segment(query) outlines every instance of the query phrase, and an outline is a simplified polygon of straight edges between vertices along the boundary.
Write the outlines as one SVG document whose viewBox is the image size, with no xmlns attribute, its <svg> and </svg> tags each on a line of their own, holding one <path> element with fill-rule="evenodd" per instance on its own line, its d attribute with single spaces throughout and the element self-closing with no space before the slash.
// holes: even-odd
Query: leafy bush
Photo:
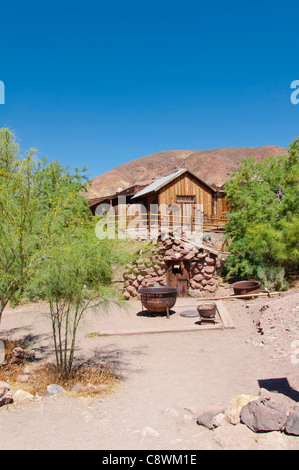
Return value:
<svg viewBox="0 0 299 470">
<path fill-rule="evenodd" d="M 244 160 L 242 165 L 233 175 L 226 185 L 226 194 L 230 206 L 229 223 L 226 227 L 226 240 L 228 244 L 228 250 L 233 256 L 228 257 L 225 264 L 225 271 L 227 278 L 235 276 L 241 279 L 256 278 L 267 284 L 286 286 L 281 276 L 286 277 L 291 274 L 298 274 L 299 260 L 299 242 L 298 238 L 299 228 L 299 138 L 290 144 L 288 155 L 284 156 L 267 158 L 260 162 L 256 162 L 252 159 Z"/>
<path fill-rule="evenodd" d="M 288 283 L 285 279 L 285 272 L 284 268 L 280 267 L 260 267 L 260 265 L 257 269 L 257 279 L 260 281 L 263 288 L 269 291 L 282 291 L 288 289 Z"/>
</svg>

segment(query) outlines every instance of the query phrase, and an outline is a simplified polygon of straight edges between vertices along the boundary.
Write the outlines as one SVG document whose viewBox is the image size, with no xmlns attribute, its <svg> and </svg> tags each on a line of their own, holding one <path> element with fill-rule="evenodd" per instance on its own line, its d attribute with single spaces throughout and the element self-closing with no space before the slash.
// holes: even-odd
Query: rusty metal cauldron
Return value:
<svg viewBox="0 0 299 470">
<path fill-rule="evenodd" d="M 139 289 L 141 296 L 141 301 L 143 306 L 148 310 L 152 312 L 167 312 L 167 318 L 169 318 L 169 313 L 171 308 L 175 305 L 178 293 L 178 289 L 176 287 L 166 286 L 157 286 L 155 287 L 143 287 Z"/>
<path fill-rule="evenodd" d="M 240 281 L 233 284 L 232 285 L 232 286 L 234 290 L 234 295 L 242 295 L 259 293 L 260 291 L 260 282 L 256 281 Z"/>
<path fill-rule="evenodd" d="M 206 303 L 198 306 L 197 309 L 199 314 L 202 319 L 211 319 L 215 318 L 216 312 L 216 304 L 214 303 Z"/>
</svg>

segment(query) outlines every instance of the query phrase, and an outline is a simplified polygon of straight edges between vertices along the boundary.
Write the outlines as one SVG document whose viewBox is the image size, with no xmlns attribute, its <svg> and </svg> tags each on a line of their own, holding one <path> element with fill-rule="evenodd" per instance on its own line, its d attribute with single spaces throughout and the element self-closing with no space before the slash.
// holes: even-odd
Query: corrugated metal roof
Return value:
<svg viewBox="0 0 299 470">
<path fill-rule="evenodd" d="M 132 199 L 139 197 L 144 195 L 158 190 L 158 189 L 166 184 L 174 178 L 188 170 L 186 169 L 179 169 L 174 173 L 170 175 L 160 178 L 156 180 L 152 183 L 136 194 Z"/>
<path fill-rule="evenodd" d="M 180 169 L 170 175 L 160 178 L 156 180 L 133 196 L 131 199 L 136 199 L 140 197 L 156 191 L 162 187 L 166 184 L 187 171 L 197 178 L 197 179 L 201 181 L 214 191 L 215 191 L 215 188 L 214 188 L 207 183 L 200 179 L 199 177 L 189 170 L 185 168 L 186 169 Z"/>
</svg>

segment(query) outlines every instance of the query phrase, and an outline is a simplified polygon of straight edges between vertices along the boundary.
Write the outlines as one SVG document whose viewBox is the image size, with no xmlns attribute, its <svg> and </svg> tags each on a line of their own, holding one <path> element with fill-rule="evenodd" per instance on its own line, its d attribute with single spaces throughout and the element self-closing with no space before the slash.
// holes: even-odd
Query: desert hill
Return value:
<svg viewBox="0 0 299 470">
<path fill-rule="evenodd" d="M 196 174 L 202 179 L 208 183 L 219 187 L 223 186 L 230 176 L 233 171 L 238 167 L 241 159 L 252 157 L 258 161 L 270 155 L 276 156 L 288 153 L 286 149 L 275 146 L 263 146 L 261 147 L 233 147 L 199 151 L 185 150 L 169 150 L 156 153 L 132 160 L 113 169 L 91 180 L 91 185 L 88 191 L 88 195 L 89 199 L 111 195 L 119 191 L 127 188 L 137 183 L 148 182 L 156 177 L 162 177 L 172 173 L 181 168 L 187 168 Z"/>
</svg>

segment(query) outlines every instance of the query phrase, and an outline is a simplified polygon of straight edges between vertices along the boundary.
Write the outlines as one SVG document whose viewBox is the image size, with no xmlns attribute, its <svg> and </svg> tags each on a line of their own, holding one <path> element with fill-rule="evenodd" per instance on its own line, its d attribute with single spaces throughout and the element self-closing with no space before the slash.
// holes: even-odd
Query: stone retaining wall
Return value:
<svg viewBox="0 0 299 470">
<path fill-rule="evenodd" d="M 218 257 L 216 252 L 207 246 L 198 246 L 174 237 L 169 237 L 158 242 L 158 253 L 150 261 L 150 266 L 148 266 L 149 260 L 144 260 L 141 258 L 134 264 L 129 265 L 124 275 L 124 294 L 127 299 L 138 296 L 138 290 L 140 287 L 155 286 L 164 286 L 168 284 L 168 275 L 167 271 L 172 264 L 183 265 L 188 273 L 188 294 L 191 296 L 205 296 L 210 294 L 214 294 L 218 287 L 217 270 L 219 266 Z"/>
</svg>

